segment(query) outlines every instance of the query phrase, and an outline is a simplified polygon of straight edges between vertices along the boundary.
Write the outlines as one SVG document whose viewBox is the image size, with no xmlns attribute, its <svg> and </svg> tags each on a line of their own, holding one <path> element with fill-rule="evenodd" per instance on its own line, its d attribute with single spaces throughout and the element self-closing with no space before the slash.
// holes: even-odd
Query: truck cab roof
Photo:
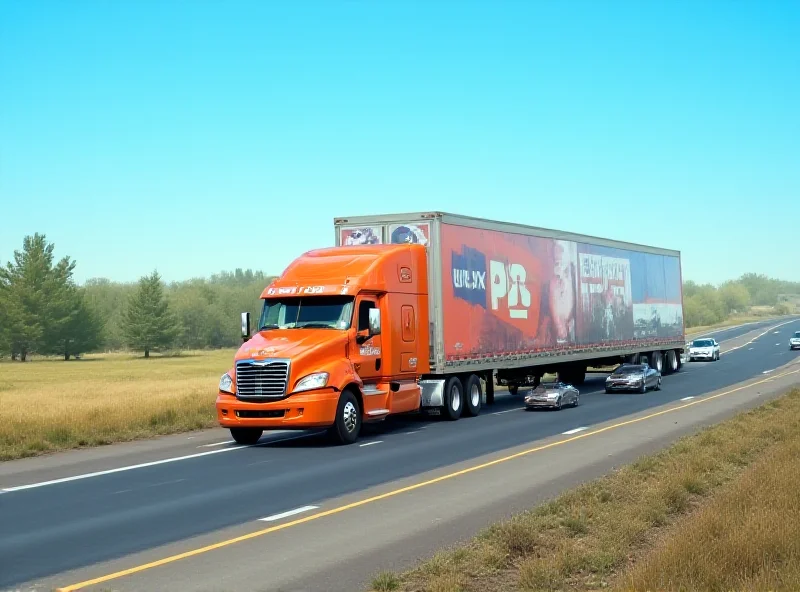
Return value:
<svg viewBox="0 0 800 592">
<path fill-rule="evenodd" d="M 285 269 L 282 275 L 272 282 L 261 294 L 261 299 L 280 296 L 354 295 L 362 291 L 426 294 L 428 290 L 428 280 L 426 270 L 426 247 L 416 244 L 381 244 L 373 245 L 332 247 L 309 251 L 300 256 Z"/>
</svg>

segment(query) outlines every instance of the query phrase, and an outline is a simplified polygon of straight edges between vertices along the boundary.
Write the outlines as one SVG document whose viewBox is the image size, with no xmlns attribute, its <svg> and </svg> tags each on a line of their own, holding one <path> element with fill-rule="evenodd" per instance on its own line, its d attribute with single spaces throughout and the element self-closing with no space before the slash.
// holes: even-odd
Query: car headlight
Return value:
<svg viewBox="0 0 800 592">
<path fill-rule="evenodd" d="M 229 374 L 225 372 L 222 376 L 219 383 L 219 390 L 223 392 L 233 393 L 233 380 Z"/>
<path fill-rule="evenodd" d="M 311 374 L 301 379 L 297 384 L 294 390 L 299 391 L 309 390 L 321 388 L 326 386 L 329 376 L 328 372 L 319 372 L 317 373 Z"/>
</svg>

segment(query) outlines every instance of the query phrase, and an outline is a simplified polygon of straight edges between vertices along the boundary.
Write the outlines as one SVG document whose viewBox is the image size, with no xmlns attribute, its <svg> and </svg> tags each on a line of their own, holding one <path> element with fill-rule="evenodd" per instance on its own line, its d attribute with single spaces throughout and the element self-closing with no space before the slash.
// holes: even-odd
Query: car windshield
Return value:
<svg viewBox="0 0 800 592">
<path fill-rule="evenodd" d="M 794 338 L 800 338 L 800 331 L 798 331 L 794 333 Z"/>
<path fill-rule="evenodd" d="M 626 365 L 619 366 L 612 374 L 616 375 L 632 373 L 633 372 L 638 372 L 643 370 L 643 365 L 639 365 L 625 364 Z"/>
<path fill-rule="evenodd" d="M 353 306 L 354 298 L 339 296 L 316 296 L 301 298 L 296 297 L 288 298 L 265 299 L 264 305 L 259 324 L 259 330 L 282 329 L 318 328 L 345 330 L 350 328 L 352 321 Z"/>
<path fill-rule="evenodd" d="M 562 387 L 562 383 L 556 382 L 541 382 L 537 388 L 537 390 L 539 390 L 558 389 Z"/>
<path fill-rule="evenodd" d="M 692 346 L 695 347 L 710 347 L 714 344 L 711 340 L 705 339 L 703 340 L 697 340 L 693 341 Z"/>
</svg>

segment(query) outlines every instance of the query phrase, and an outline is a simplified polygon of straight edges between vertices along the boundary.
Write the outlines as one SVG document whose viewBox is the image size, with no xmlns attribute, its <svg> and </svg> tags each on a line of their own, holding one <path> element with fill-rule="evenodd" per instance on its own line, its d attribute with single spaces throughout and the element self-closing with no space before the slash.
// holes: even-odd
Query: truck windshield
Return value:
<svg viewBox="0 0 800 592">
<path fill-rule="evenodd" d="M 353 297 L 330 296 L 300 297 L 266 299 L 263 308 L 259 324 L 259 330 L 307 328 L 325 328 L 343 330 L 349 329 L 352 321 L 353 303 Z"/>
</svg>

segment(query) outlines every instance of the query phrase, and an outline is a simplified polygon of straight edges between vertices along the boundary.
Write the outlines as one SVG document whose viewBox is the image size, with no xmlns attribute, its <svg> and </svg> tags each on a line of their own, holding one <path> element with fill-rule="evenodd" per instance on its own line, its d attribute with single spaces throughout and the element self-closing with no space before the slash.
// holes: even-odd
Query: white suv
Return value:
<svg viewBox="0 0 800 592">
<path fill-rule="evenodd" d="M 720 345 L 715 339 L 711 338 L 695 339 L 689 347 L 689 354 L 688 356 L 690 361 L 701 360 L 706 360 L 715 361 L 720 359 Z"/>
<path fill-rule="evenodd" d="M 790 350 L 794 350 L 795 348 L 800 349 L 800 331 L 796 331 L 790 339 L 789 342 L 789 346 Z"/>
</svg>

